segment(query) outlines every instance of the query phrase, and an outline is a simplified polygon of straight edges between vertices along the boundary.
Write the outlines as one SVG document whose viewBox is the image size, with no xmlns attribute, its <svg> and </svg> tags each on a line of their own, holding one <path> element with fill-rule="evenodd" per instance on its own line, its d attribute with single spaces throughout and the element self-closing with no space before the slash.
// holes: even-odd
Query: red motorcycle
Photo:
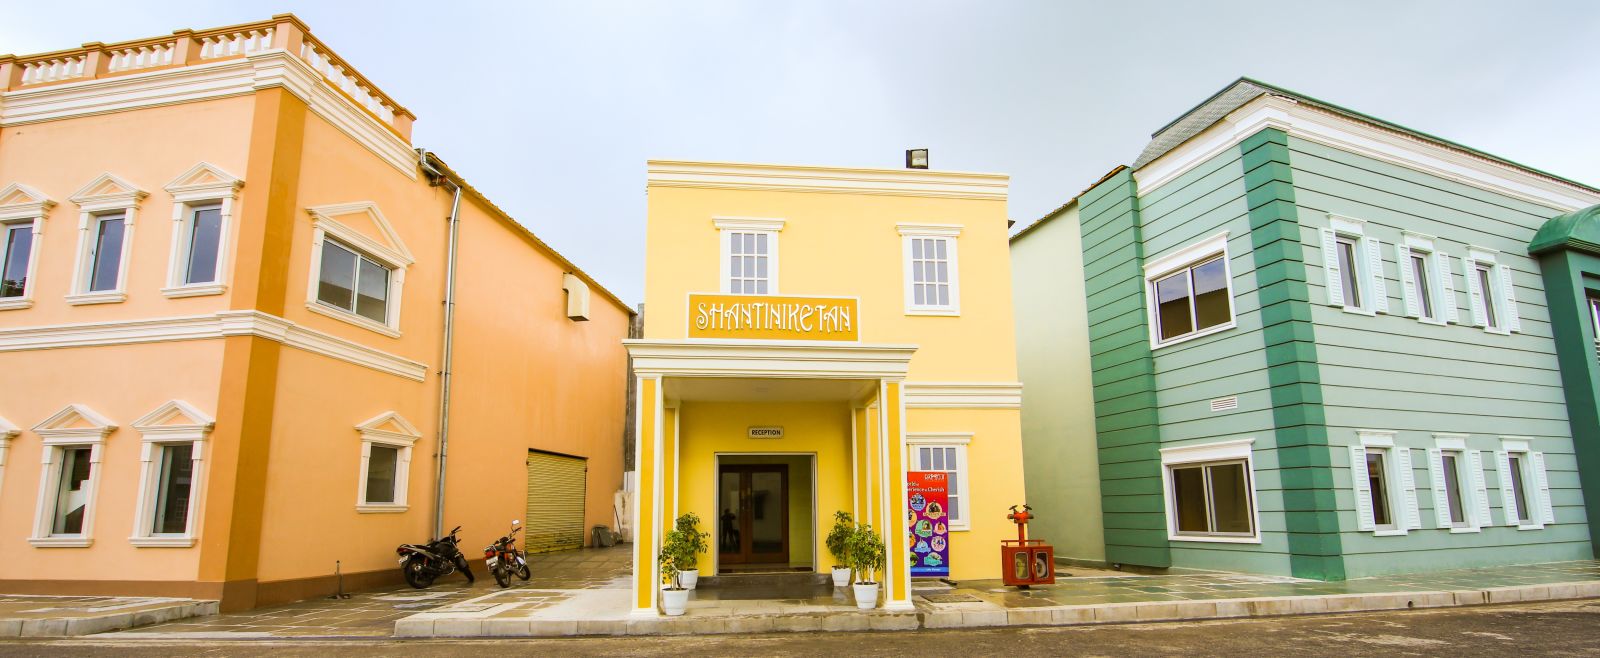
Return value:
<svg viewBox="0 0 1600 658">
<path fill-rule="evenodd" d="M 526 581 L 531 578 L 531 572 L 524 553 L 515 547 L 515 534 L 521 529 L 519 520 L 514 520 L 512 530 L 484 549 L 486 567 L 501 587 L 509 587 L 511 574 L 515 573 L 520 580 Z"/>
</svg>

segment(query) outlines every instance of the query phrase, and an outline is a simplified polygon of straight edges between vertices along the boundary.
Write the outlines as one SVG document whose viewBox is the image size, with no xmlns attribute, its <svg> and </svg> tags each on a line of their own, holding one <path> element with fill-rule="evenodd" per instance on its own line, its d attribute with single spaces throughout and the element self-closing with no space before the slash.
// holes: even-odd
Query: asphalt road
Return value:
<svg viewBox="0 0 1600 658">
<path fill-rule="evenodd" d="M 956 630 L 878 633 L 824 633 L 733 636 L 483 640 L 347 640 L 301 641 L 259 640 L 195 641 L 87 639 L 0 642 L 0 656 L 114 656 L 118 658 L 189 656 L 445 656 L 470 655 L 511 656 L 805 656 L 1004 655 L 1160 656 L 1347 657 L 1357 655 L 1468 656 L 1563 656 L 1600 654 L 1600 600 L 1250 620 L 1012 629 Z"/>
</svg>

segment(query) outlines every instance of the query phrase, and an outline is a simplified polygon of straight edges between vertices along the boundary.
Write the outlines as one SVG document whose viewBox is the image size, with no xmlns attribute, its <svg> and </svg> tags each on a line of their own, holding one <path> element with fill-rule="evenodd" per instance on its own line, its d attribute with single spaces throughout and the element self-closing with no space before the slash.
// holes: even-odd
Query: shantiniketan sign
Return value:
<svg viewBox="0 0 1600 658">
<path fill-rule="evenodd" d="M 689 294 L 689 338 L 718 338 L 784 340 L 859 341 L 858 299 L 853 298 L 767 296 L 707 294 Z"/>
</svg>

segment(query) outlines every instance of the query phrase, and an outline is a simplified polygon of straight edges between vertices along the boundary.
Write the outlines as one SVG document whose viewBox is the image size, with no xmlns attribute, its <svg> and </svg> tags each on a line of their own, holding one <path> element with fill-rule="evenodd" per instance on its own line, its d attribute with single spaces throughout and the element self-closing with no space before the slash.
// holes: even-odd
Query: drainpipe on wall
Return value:
<svg viewBox="0 0 1600 658">
<path fill-rule="evenodd" d="M 430 184 L 435 186 L 449 184 L 454 190 L 450 214 L 448 218 L 449 230 L 443 321 L 442 352 L 440 373 L 439 438 L 434 513 L 434 537 L 443 536 L 445 499 L 446 471 L 449 437 L 449 420 L 453 351 L 453 330 L 455 299 L 455 282 L 459 228 L 459 207 L 462 193 L 461 186 L 429 163 L 430 153 L 418 148 L 421 168 L 430 175 Z"/>
</svg>

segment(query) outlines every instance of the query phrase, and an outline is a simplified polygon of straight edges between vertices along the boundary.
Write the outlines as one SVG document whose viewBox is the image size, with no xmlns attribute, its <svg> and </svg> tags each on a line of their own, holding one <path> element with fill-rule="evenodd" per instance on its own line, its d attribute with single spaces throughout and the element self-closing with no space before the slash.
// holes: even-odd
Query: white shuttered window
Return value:
<svg viewBox="0 0 1600 658">
<path fill-rule="evenodd" d="M 1352 312 L 1368 314 L 1389 312 L 1387 289 L 1380 241 L 1365 234 L 1365 225 L 1362 221 L 1330 214 L 1330 227 L 1321 230 L 1327 304 Z"/>
<path fill-rule="evenodd" d="M 1521 333 L 1520 315 L 1516 302 L 1510 269 L 1505 263 L 1499 261 L 1504 259 L 1497 251 L 1479 247 L 1469 247 L 1464 273 L 1466 280 L 1470 307 L 1474 324 L 1492 333 Z"/>
<path fill-rule="evenodd" d="M 1420 529 L 1421 525 L 1410 449 L 1393 446 L 1393 433 L 1364 431 L 1360 433 L 1361 445 L 1351 445 L 1351 471 L 1359 529 L 1381 535 L 1402 535 L 1413 529 Z"/>
</svg>

